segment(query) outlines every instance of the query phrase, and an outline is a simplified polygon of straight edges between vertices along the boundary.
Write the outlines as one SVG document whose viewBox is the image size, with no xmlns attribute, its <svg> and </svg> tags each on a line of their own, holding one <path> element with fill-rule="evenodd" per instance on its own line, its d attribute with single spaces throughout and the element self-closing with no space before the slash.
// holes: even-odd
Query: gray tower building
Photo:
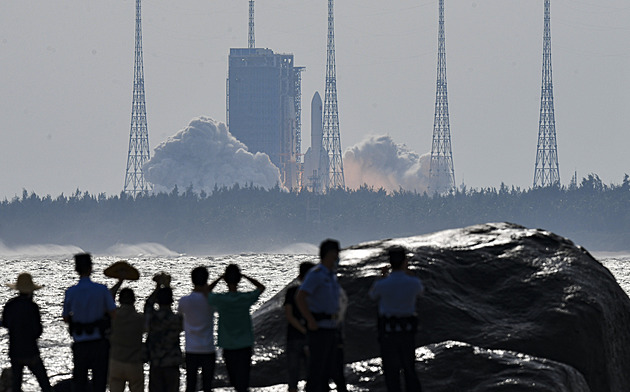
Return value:
<svg viewBox="0 0 630 392">
<path fill-rule="evenodd" d="M 294 58 L 292 54 L 275 54 L 271 49 L 253 48 L 230 48 L 227 88 L 227 116 L 230 133 L 245 144 L 251 153 L 260 152 L 268 154 L 271 160 L 280 170 L 283 183 L 287 188 L 296 188 L 298 184 L 299 159 L 296 146 L 298 139 L 298 123 L 296 111 L 299 106 L 300 72 L 304 69 L 294 66 Z"/>
</svg>

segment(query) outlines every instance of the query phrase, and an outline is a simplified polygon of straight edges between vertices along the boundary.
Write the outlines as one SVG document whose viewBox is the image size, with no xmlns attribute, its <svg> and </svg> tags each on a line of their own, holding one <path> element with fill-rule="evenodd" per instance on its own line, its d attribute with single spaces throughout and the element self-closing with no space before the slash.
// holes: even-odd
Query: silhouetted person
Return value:
<svg viewBox="0 0 630 392">
<path fill-rule="evenodd" d="M 75 391 L 87 391 L 88 369 L 92 369 L 92 383 L 94 392 L 102 392 L 106 391 L 109 356 L 109 343 L 106 337 L 106 331 L 110 328 L 111 319 L 115 317 L 116 306 L 113 298 L 106 286 L 91 281 L 92 265 L 91 255 L 87 253 L 74 255 L 75 269 L 79 276 L 79 282 L 66 290 L 62 315 L 65 322 L 69 323 L 69 329 L 74 341 L 72 346 L 73 356 L 73 386 Z"/>
<path fill-rule="evenodd" d="M 149 380 L 149 392 L 179 392 L 180 371 L 179 367 L 182 362 L 182 353 L 180 347 L 180 334 L 183 328 L 183 319 L 181 315 L 172 312 L 173 294 L 170 285 L 170 275 L 160 274 L 155 277 L 156 289 L 147 300 L 145 307 L 145 316 L 148 322 L 148 330 L 147 343 L 150 363 Z M 153 308 L 156 301 L 158 305 L 158 309 Z"/>
<path fill-rule="evenodd" d="M 340 306 L 340 287 L 337 281 L 336 269 L 339 259 L 340 246 L 338 241 L 327 239 L 320 244 L 320 263 L 309 271 L 297 293 L 296 304 L 307 322 L 307 336 L 310 355 L 309 369 L 306 388 L 307 392 L 320 392 L 328 390 L 328 381 L 333 377 L 333 366 L 338 355 L 338 332 L 337 317 Z"/>
<path fill-rule="evenodd" d="M 401 391 L 400 375 L 402 371 L 405 380 L 406 392 L 413 392 L 420 391 L 421 387 L 415 369 L 415 335 L 417 331 L 417 324 L 416 305 L 417 299 L 424 291 L 423 284 L 419 278 L 412 276 L 408 273 L 408 262 L 405 249 L 397 246 L 389 249 L 388 251 L 392 272 L 387 276 L 387 267 L 382 272 L 385 278 L 375 282 L 369 293 L 370 297 L 378 301 L 378 333 L 382 359 L 383 371 L 388 392 L 396 392 Z"/>
<path fill-rule="evenodd" d="M 218 345 L 223 348 L 223 355 L 230 382 L 237 392 L 248 391 L 249 385 L 252 350 L 254 342 L 252 320 L 249 312 L 250 308 L 258 299 L 266 287 L 255 279 L 241 273 L 237 265 L 231 264 L 226 267 L 225 273 L 209 285 L 208 303 L 217 309 L 219 315 L 218 326 Z M 238 286 L 241 278 L 245 278 L 255 286 L 255 290 L 246 292 L 238 292 Z M 211 293 L 221 279 L 224 279 L 228 287 L 228 293 Z"/>
<path fill-rule="evenodd" d="M 207 296 L 209 292 L 208 283 L 209 274 L 206 267 L 201 266 L 193 269 L 191 273 L 192 282 L 194 287 L 192 293 L 179 299 L 178 312 L 184 316 L 186 376 L 186 392 L 192 392 L 197 391 L 197 381 L 198 371 L 201 367 L 202 375 L 202 390 L 207 392 L 211 390 L 215 367 L 216 355 L 214 341 L 214 310 L 208 301 Z"/>
<path fill-rule="evenodd" d="M 135 295 L 132 289 L 124 288 L 120 291 L 119 298 L 120 306 L 117 310 L 116 318 L 112 322 L 110 341 L 109 386 L 110 392 L 123 392 L 128 382 L 130 392 L 140 392 L 144 391 L 143 345 L 142 341 L 145 328 L 145 319 L 143 314 L 136 311 L 135 306 Z"/>
<path fill-rule="evenodd" d="M 52 391 L 50 383 L 36 342 L 43 332 L 40 313 L 38 305 L 33 302 L 33 292 L 43 287 L 33 283 L 32 276 L 27 273 L 23 273 L 18 276 L 16 284 L 7 284 L 11 288 L 18 291 L 19 295 L 7 301 L 2 314 L 2 325 L 9 330 L 9 355 L 12 373 L 12 392 L 22 392 L 23 369 L 26 365 L 36 378 L 42 391 Z"/>
<path fill-rule="evenodd" d="M 306 336 L 307 330 L 306 325 L 306 321 L 295 304 L 295 297 L 300 285 L 296 285 L 287 289 L 285 296 L 284 306 L 284 310 L 287 321 L 287 341 L 285 350 L 287 358 L 288 384 L 289 392 L 297 392 L 298 382 L 300 378 L 300 373 L 301 365 L 307 366 L 308 360 L 308 352 Z M 302 262 L 299 267 L 298 281 L 301 283 L 308 272 L 316 264 L 309 262 Z"/>
</svg>

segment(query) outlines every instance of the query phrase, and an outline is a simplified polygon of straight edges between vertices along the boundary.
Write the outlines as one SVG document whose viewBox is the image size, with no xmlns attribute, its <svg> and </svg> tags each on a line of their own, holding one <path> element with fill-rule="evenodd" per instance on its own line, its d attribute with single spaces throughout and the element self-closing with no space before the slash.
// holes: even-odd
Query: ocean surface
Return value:
<svg viewBox="0 0 630 392">
<path fill-rule="evenodd" d="M 56 256 L 0 256 L 0 284 L 0 303 L 4 303 L 16 293 L 7 287 L 5 283 L 14 283 L 19 273 L 28 271 L 33 275 L 35 283 L 46 286 L 35 293 L 35 300 L 40 306 L 45 331 L 39 341 L 42 357 L 53 384 L 63 379 L 70 378 L 72 366 L 70 345 L 71 339 L 61 318 L 62 306 L 65 289 L 76 283 L 77 279 L 71 254 Z M 220 275 L 228 263 L 237 263 L 243 272 L 260 280 L 267 288 L 254 308 L 255 309 L 293 280 L 297 274 L 299 264 L 304 261 L 318 262 L 314 247 L 307 250 L 311 253 L 243 254 L 207 257 L 177 256 L 153 256 L 125 258 L 141 272 L 141 280 L 127 282 L 122 286 L 132 288 L 136 293 L 138 300 L 135 307 L 140 311 L 145 299 L 154 288 L 154 283 L 151 279 L 154 274 L 163 271 L 172 275 L 172 286 L 176 300 L 190 292 L 192 287 L 190 281 L 190 271 L 195 267 L 202 265 L 208 267 L 211 280 Z M 594 254 L 613 274 L 622 288 L 630 295 L 630 255 L 610 254 Z M 111 256 L 96 256 L 94 262 L 93 280 L 105 284 L 110 288 L 117 280 L 103 276 L 103 271 L 106 267 L 124 258 Z M 9 367 L 8 352 L 8 333 L 3 327 L 0 331 L 0 363 L 2 368 Z M 33 377 L 27 370 L 23 387 L 23 391 L 36 391 L 40 389 Z M 275 387 L 251 389 L 259 391 L 286 391 L 286 385 L 280 385 Z M 225 291 L 227 287 L 221 282 L 216 291 Z M 241 283 L 244 290 L 250 283 Z"/>
</svg>

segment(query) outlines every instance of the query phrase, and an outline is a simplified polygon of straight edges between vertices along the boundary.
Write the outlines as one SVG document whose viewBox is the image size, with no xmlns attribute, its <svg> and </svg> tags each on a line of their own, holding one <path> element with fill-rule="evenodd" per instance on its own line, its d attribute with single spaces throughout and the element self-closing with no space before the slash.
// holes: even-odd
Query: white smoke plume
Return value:
<svg viewBox="0 0 630 392">
<path fill-rule="evenodd" d="M 264 153 L 249 153 L 246 146 L 229 133 L 225 124 L 206 117 L 199 117 L 192 120 L 187 127 L 181 130 L 156 147 L 153 156 L 143 167 L 146 180 L 153 184 L 156 192 L 170 192 L 176 184 L 181 191 L 192 185 L 196 192 L 204 191 L 210 194 L 215 187 L 251 184 L 268 189 L 281 183 L 279 170 Z"/>
<path fill-rule="evenodd" d="M 389 192 L 396 191 L 401 189 L 422 193 L 428 190 L 429 180 L 430 153 L 419 155 L 411 150 L 405 145 L 397 144 L 388 136 L 371 136 L 345 151 L 343 159 L 345 182 L 348 188 L 355 189 L 365 184 L 378 189 L 382 187 Z"/>
</svg>

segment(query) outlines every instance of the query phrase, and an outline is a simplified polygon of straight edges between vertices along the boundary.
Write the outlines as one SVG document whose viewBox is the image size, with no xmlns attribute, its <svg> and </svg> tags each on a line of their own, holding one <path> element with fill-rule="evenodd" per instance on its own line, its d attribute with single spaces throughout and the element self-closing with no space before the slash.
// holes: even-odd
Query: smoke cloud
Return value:
<svg viewBox="0 0 630 392">
<path fill-rule="evenodd" d="M 428 190 L 429 180 L 430 153 L 419 155 L 404 145 L 397 144 L 388 136 L 371 136 L 345 151 L 343 159 L 345 182 L 347 187 L 354 189 L 366 184 L 375 188 L 383 188 L 390 192 L 401 189 L 422 193 Z"/>
<path fill-rule="evenodd" d="M 206 117 L 200 117 L 192 120 L 189 125 L 156 147 L 153 156 L 143 167 L 146 180 L 152 183 L 156 192 L 170 192 L 176 184 L 182 190 L 192 185 L 194 190 L 198 192 L 202 190 L 211 193 L 216 184 L 218 187 L 250 184 L 269 189 L 281 183 L 279 170 L 264 153 L 249 153 L 247 147 L 230 134 L 225 124 Z"/>
</svg>

